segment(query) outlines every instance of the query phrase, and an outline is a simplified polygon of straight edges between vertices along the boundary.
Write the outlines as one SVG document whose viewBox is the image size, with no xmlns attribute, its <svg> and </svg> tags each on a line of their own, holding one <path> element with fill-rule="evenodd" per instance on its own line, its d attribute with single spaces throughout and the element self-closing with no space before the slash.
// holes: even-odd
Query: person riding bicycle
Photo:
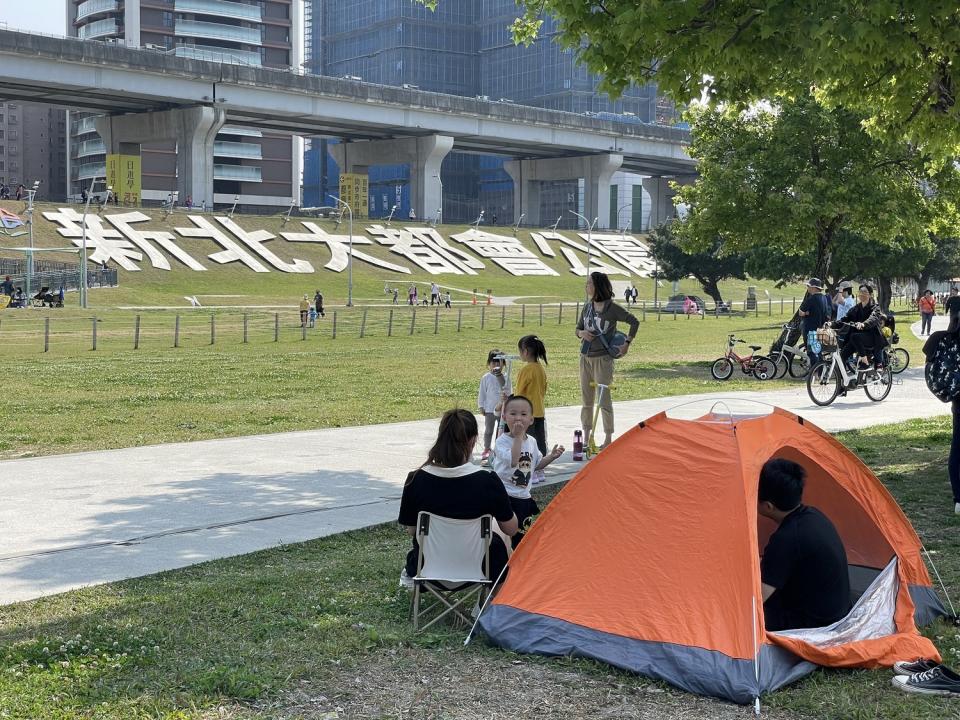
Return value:
<svg viewBox="0 0 960 720">
<path fill-rule="evenodd" d="M 841 359 L 845 364 L 854 353 L 858 354 L 860 370 L 870 369 L 872 360 L 873 367 L 882 368 L 882 352 L 888 343 L 880 331 L 886 319 L 880 307 L 873 299 L 873 287 L 863 283 L 858 290 L 858 302 L 846 315 L 843 320 L 829 323 L 832 328 L 848 326 L 849 330 L 840 352 Z"/>
</svg>

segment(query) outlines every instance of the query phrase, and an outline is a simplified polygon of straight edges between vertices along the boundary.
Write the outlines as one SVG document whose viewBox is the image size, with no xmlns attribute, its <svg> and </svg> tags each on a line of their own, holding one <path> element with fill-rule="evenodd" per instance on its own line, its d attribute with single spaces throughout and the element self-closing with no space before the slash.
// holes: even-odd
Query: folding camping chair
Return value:
<svg viewBox="0 0 960 720">
<path fill-rule="evenodd" d="M 469 602 L 476 596 L 478 605 L 482 603 L 492 584 L 489 574 L 489 551 L 493 518 L 490 514 L 473 519 L 461 520 L 448 518 L 421 511 L 418 515 L 416 538 L 419 546 L 418 571 L 414 579 L 414 588 L 412 614 L 415 631 L 424 630 L 451 613 L 457 618 L 468 625 L 472 622 Z M 423 617 L 439 610 L 439 614 L 421 627 L 420 622 Z M 421 598 L 425 593 L 435 601 L 421 608 Z"/>
</svg>

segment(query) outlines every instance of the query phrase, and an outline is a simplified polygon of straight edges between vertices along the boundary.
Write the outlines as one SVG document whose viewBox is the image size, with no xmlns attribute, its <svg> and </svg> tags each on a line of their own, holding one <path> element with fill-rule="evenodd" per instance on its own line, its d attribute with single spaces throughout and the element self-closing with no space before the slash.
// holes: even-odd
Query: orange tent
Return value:
<svg viewBox="0 0 960 720">
<path fill-rule="evenodd" d="M 906 516 L 868 467 L 833 437 L 793 414 L 777 409 L 763 416 L 675 419 L 662 412 L 632 429 L 588 464 L 549 504 L 511 558 L 509 576 L 478 622 L 492 642 L 519 652 L 589 657 L 668 682 L 689 691 L 747 703 L 812 671 L 817 664 L 834 667 L 877 667 L 919 657 L 939 659 L 936 649 L 916 628 L 945 613 L 921 557 L 921 543 Z M 803 502 L 821 509 L 836 525 L 847 552 L 854 605 L 848 617 L 829 627 L 771 633 L 764 630 L 759 557 L 775 525 L 757 514 L 757 487 L 761 465 L 774 456 L 798 461 L 808 472 Z"/>
</svg>

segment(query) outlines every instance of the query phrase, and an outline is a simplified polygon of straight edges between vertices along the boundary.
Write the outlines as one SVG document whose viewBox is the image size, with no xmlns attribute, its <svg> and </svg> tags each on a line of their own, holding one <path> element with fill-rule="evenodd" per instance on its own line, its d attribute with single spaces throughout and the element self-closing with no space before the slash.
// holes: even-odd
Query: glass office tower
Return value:
<svg viewBox="0 0 960 720">
<path fill-rule="evenodd" d="M 656 86 L 629 87 L 617 101 L 597 92 L 598 77 L 576 63 L 574 53 L 556 44 L 556 24 L 547 17 L 538 40 L 531 47 L 515 46 L 508 27 L 519 14 L 515 0 L 443 0 L 434 13 L 412 0 L 307 0 L 306 63 L 311 72 L 397 86 L 410 85 L 423 90 L 520 104 L 644 123 L 658 121 Z M 442 164 L 444 219 L 453 222 L 472 222 L 483 208 L 485 224 L 496 215 L 500 224 L 510 223 L 513 217 L 512 181 L 502 168 L 503 157 L 450 152 Z M 408 168 L 376 166 L 370 169 L 371 217 L 386 216 L 393 204 L 400 204 L 396 214 L 406 217 L 409 210 Z M 328 193 L 336 193 L 338 170 L 326 151 L 326 139 L 312 139 L 304 170 L 304 205 L 329 203 Z M 565 216 L 560 226 L 569 226 L 572 215 L 565 211 L 582 207 L 582 181 L 545 182 L 541 188 L 541 218 Z M 659 112 L 660 118 L 669 119 L 666 110 Z"/>
</svg>

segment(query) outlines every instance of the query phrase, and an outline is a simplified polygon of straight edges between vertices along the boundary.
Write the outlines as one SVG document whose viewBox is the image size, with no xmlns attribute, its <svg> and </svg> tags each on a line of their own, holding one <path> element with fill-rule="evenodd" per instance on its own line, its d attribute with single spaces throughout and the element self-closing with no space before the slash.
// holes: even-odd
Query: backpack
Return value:
<svg viewBox="0 0 960 720">
<path fill-rule="evenodd" d="M 924 370 L 924 375 L 926 383 L 930 392 L 943 402 L 950 402 L 960 397 L 960 335 L 950 334 L 943 337 L 927 360 Z"/>
</svg>

